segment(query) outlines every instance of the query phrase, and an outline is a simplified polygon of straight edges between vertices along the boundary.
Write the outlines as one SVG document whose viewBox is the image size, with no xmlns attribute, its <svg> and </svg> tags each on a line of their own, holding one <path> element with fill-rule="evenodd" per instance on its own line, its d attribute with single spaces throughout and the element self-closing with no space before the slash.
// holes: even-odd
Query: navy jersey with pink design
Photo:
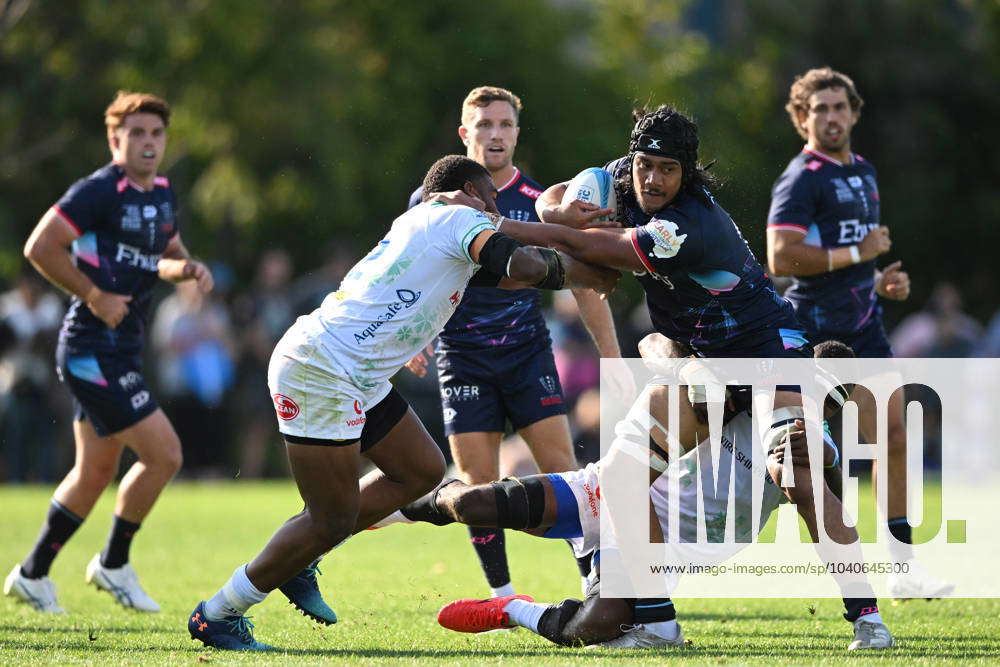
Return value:
<svg viewBox="0 0 1000 667">
<path fill-rule="evenodd" d="M 665 336 L 688 344 L 705 356 L 772 356 L 760 353 L 762 334 L 771 334 L 784 350 L 803 350 L 807 344 L 789 303 L 778 295 L 729 214 L 710 196 L 710 207 L 682 191 L 671 204 L 651 215 L 644 213 L 632 195 L 621 199 L 622 224 L 630 230 L 632 244 L 647 270 L 636 277 L 644 287 L 652 321 L 657 330 Z M 628 158 L 620 158 L 603 167 L 617 178 L 627 176 Z"/>
<path fill-rule="evenodd" d="M 439 335 L 439 349 L 478 349 L 490 347 L 550 344 L 549 334 L 540 308 L 539 291 L 534 289 L 512 290 L 489 287 L 473 287 L 469 286 L 458 308 Z M 544 188 L 515 168 L 515 173 L 509 182 L 499 188 L 496 204 L 500 214 L 510 219 L 522 221 L 538 221 L 534 205 Z M 409 208 L 420 203 L 423 189 L 419 187 L 410 197 Z"/>
<path fill-rule="evenodd" d="M 852 155 L 851 163 L 845 164 L 816 151 L 805 149 L 794 158 L 774 184 L 768 222 L 768 229 L 789 230 L 804 234 L 806 243 L 817 247 L 834 248 L 855 245 L 880 224 L 880 205 L 875 168 L 860 156 Z M 834 336 L 854 333 L 880 319 L 881 312 L 874 286 L 875 261 L 867 261 L 813 276 L 796 277 L 785 295 L 794 305 L 799 319 L 811 333 L 818 332 Z"/>
<path fill-rule="evenodd" d="M 77 349 L 84 348 L 95 351 L 116 349 L 126 353 L 141 350 L 146 315 L 152 290 L 158 279 L 157 263 L 169 242 L 178 232 L 176 199 L 167 177 L 157 176 L 152 190 L 145 190 L 126 176 L 121 166 L 111 163 L 73 184 L 53 207 L 56 213 L 80 235 L 73 243 L 74 264 L 102 290 L 132 296 L 127 315 L 115 330 L 111 330 L 87 308 L 79 298 L 73 297 L 60 333 L 60 342 Z"/>
</svg>

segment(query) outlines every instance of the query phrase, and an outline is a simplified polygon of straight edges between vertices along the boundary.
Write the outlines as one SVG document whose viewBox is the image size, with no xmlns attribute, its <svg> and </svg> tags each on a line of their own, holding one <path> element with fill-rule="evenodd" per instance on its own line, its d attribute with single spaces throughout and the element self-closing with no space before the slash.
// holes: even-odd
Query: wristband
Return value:
<svg viewBox="0 0 1000 667">
<path fill-rule="evenodd" d="M 495 213 L 487 212 L 482 213 L 492 222 L 494 226 L 497 231 L 505 219 L 503 216 Z"/>
<path fill-rule="evenodd" d="M 833 258 L 832 249 L 827 248 L 828 262 L 828 272 L 832 272 L 833 270 Z"/>
<path fill-rule="evenodd" d="M 861 259 L 859 249 L 857 245 L 853 245 L 849 247 L 851 259 L 854 264 L 861 262 Z"/>
</svg>

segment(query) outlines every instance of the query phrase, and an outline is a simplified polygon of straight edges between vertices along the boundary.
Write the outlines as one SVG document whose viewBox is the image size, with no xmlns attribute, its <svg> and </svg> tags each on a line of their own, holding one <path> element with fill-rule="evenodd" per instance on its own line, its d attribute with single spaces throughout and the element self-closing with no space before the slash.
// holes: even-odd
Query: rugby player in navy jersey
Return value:
<svg viewBox="0 0 1000 667">
<path fill-rule="evenodd" d="M 878 271 L 875 260 L 891 249 L 889 230 L 880 221 L 880 199 L 874 166 L 851 150 L 851 131 L 859 119 L 863 101 L 849 77 L 828 67 L 810 70 L 792 83 L 787 109 L 794 128 L 807 143 L 801 152 L 793 158 L 774 185 L 767 227 L 769 265 L 774 276 L 791 276 L 793 281 L 785 296 L 791 301 L 813 344 L 834 338 L 847 343 L 858 357 L 892 357 L 892 352 L 882 323 L 879 297 L 902 301 L 909 297 L 910 281 L 899 260 Z M 908 563 L 908 573 L 890 576 L 889 593 L 895 597 L 936 597 L 948 593 L 953 586 L 928 575 L 913 559 L 911 527 L 907 519 L 905 424 L 902 399 L 894 396 L 888 407 L 888 467 L 892 474 L 876 469 L 877 476 L 888 483 L 888 524 L 890 553 L 896 563 Z M 863 410 L 862 431 L 874 438 L 875 415 Z"/>
<path fill-rule="evenodd" d="M 112 162 L 75 183 L 43 216 L 26 242 L 24 254 L 49 281 L 69 293 L 72 299 L 60 332 L 56 355 L 58 373 L 73 395 L 75 407 L 74 431 L 76 452 L 74 467 L 57 487 L 36 545 L 5 579 L 4 592 L 44 612 L 63 613 L 48 573 L 55 556 L 92 510 L 99 497 L 117 473 L 123 448 L 129 447 L 138 457 L 119 485 L 111 532 L 104 550 L 93 557 L 86 569 L 85 580 L 112 594 L 123 606 L 147 612 L 159 612 L 159 606 L 141 587 L 128 558 L 132 540 L 163 489 L 181 467 L 181 446 L 173 427 L 156 402 L 144 380 L 141 361 L 144 328 L 152 290 L 158 279 L 174 282 L 194 280 L 205 293 L 213 288 L 213 277 L 207 266 L 191 258 L 182 241 L 177 222 L 177 200 L 167 178 L 157 174 L 166 146 L 170 109 L 164 100 L 149 94 L 119 92 L 104 114 Z"/>
<path fill-rule="evenodd" d="M 478 485 L 499 479 L 499 447 L 508 420 L 525 441 L 541 472 L 562 472 L 577 468 L 562 391 L 552 352 L 550 336 L 541 311 L 538 289 L 510 290 L 487 287 L 470 287 L 438 338 L 437 359 L 445 430 L 456 466 L 465 482 Z M 534 205 L 543 188 L 512 164 L 520 129 L 521 100 L 507 89 L 483 85 L 470 91 L 464 100 L 458 135 L 466 147 L 467 156 L 487 168 L 497 189 L 496 206 L 501 215 L 516 221 L 538 221 Z M 513 594 L 507 559 L 503 529 L 469 527 L 470 538 L 494 596 Z M 601 357 L 621 357 L 610 308 L 593 290 L 573 290 L 582 318 Z M 427 349 L 406 366 L 420 377 L 426 373 Z M 419 187 L 410 197 L 409 208 L 420 204 L 423 190 Z M 588 559 L 578 562 L 583 577 L 589 569 Z M 627 398 L 630 389 L 623 386 L 620 393 Z"/>
<path fill-rule="evenodd" d="M 536 225 L 504 220 L 501 227 L 518 241 L 562 249 L 586 262 L 634 272 L 644 288 L 654 328 L 666 337 L 689 346 L 700 357 L 729 357 L 794 358 L 812 356 L 812 349 L 788 302 L 779 296 L 727 212 L 715 200 L 710 191 L 714 181 L 698 163 L 698 134 L 696 124 L 671 107 L 661 106 L 652 111 L 636 111 L 627 155 L 605 165 L 616 181 L 621 228 L 595 227 L 595 217 L 614 212 L 577 201 L 561 203 L 568 183 L 553 185 L 539 199 L 535 208 L 544 222 L 557 224 Z M 778 446 L 789 424 L 804 417 L 798 387 L 777 387 L 772 422 L 762 441 L 768 450 Z M 644 620 L 653 623 L 670 618 L 652 615 Z"/>
</svg>

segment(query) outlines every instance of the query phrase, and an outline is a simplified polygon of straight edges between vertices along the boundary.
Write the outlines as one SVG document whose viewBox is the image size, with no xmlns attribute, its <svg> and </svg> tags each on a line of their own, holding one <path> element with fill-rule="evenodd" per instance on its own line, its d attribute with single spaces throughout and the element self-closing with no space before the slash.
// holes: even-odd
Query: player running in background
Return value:
<svg viewBox="0 0 1000 667">
<path fill-rule="evenodd" d="M 499 450 L 507 419 L 524 440 L 541 472 L 561 472 L 577 468 L 561 387 L 551 347 L 551 340 L 541 311 L 539 291 L 535 289 L 509 290 L 487 287 L 470 287 L 440 334 L 436 352 L 445 430 L 454 460 L 463 480 L 471 484 L 484 484 L 500 477 Z M 482 85 L 469 92 L 462 105 L 462 122 L 457 131 L 469 157 L 488 169 L 498 191 L 496 206 L 502 216 L 517 221 L 538 221 L 534 205 L 543 188 L 512 164 L 520 130 L 521 99 L 506 89 Z M 494 596 L 513 595 L 503 529 L 469 527 L 470 538 Z M 584 323 L 590 332 L 600 357 L 621 357 L 609 305 L 592 290 L 573 290 Z M 423 351 L 406 366 L 419 376 L 425 375 L 426 357 Z M 422 187 L 410 196 L 410 208 L 421 202 Z M 582 577 L 589 571 L 589 560 L 579 562 Z"/>
<path fill-rule="evenodd" d="M 909 297 L 910 281 L 898 260 L 879 272 L 874 261 L 891 249 L 889 229 L 880 222 L 880 199 L 874 166 L 851 150 L 851 131 L 859 119 L 863 102 L 849 77 L 828 67 L 808 71 L 793 82 L 786 107 L 796 131 L 807 141 L 802 151 L 794 157 L 774 185 L 767 228 L 769 266 L 775 276 L 791 276 L 793 281 L 786 294 L 813 343 L 836 338 L 848 344 L 858 357 L 892 357 L 892 352 L 882 323 L 879 297 L 902 301 Z M 886 471 L 876 467 L 873 473 L 888 486 L 888 541 L 890 553 L 895 563 L 908 563 L 907 574 L 892 574 L 888 584 L 893 597 L 935 597 L 949 593 L 953 586 L 929 576 L 913 558 L 911 527 L 907 519 L 906 438 L 902 398 L 894 396 L 888 406 L 888 453 Z M 875 415 L 863 410 L 861 429 L 874 443 Z"/>
<path fill-rule="evenodd" d="M 727 397 L 720 441 L 731 446 L 732 455 L 721 455 L 717 469 L 712 469 L 706 405 L 680 401 L 678 440 L 685 453 L 673 464 L 666 463 L 667 386 L 650 385 L 616 429 L 616 441 L 606 458 L 579 471 L 508 479 L 487 485 L 469 486 L 458 480 L 446 480 L 434 491 L 402 509 L 396 520 L 421 521 L 442 525 L 454 522 L 516 528 L 543 538 L 572 538 L 579 553 L 588 555 L 608 546 L 600 543 L 600 469 L 622 454 L 649 461 L 650 502 L 656 522 L 651 530 L 654 542 L 669 534 L 670 488 L 680 489 L 679 535 L 692 540 L 698 533 L 697 495 L 701 495 L 707 525 L 721 517 L 723 533 L 729 506 L 729 485 L 719 489 L 715 480 L 732 478 L 735 508 L 752 506 L 754 477 L 765 477 L 759 525 L 736 518 L 735 542 L 722 547 L 724 534 L 708 534 L 719 545 L 701 555 L 722 563 L 749 544 L 780 503 L 793 498 L 815 541 L 818 533 L 812 493 L 801 493 L 809 474 L 804 425 L 800 420 L 788 433 L 798 490 L 780 487 L 784 447 L 770 454 L 766 470 L 756 463 L 749 393 L 732 386 Z M 522 626 L 560 645 L 597 645 L 609 648 L 656 648 L 684 646 L 684 639 L 670 598 L 600 598 L 599 565 L 584 601 L 570 599 L 555 605 L 541 604 L 522 594 L 487 600 L 460 600 L 444 606 L 437 617 L 443 626 L 460 632 L 482 632 L 504 627 Z M 854 639 L 848 650 L 892 647 L 893 640 L 878 611 L 875 597 L 844 597 L 845 618 L 854 624 Z M 833 497 L 840 483 L 838 446 L 826 434 L 824 452 L 825 500 Z M 827 418 L 836 413 L 847 399 L 847 390 L 832 383 L 823 414 Z M 687 356 L 691 351 L 654 333 L 661 341 L 649 345 L 658 356 Z M 850 348 L 832 340 L 817 348 L 817 357 L 851 357 Z M 870 589 L 865 578 L 848 576 L 851 582 L 834 576 L 847 590 Z M 857 532 L 850 528 L 831 536 L 841 543 L 857 543 Z M 637 425 L 651 421 L 654 425 L 649 432 Z M 664 609 L 656 620 L 650 619 L 658 608 Z M 751 468 L 736 461 L 755 461 Z"/>
<path fill-rule="evenodd" d="M 171 424 L 154 399 L 142 375 L 143 334 L 151 292 L 158 279 L 176 282 L 194 279 L 204 293 L 212 289 L 214 279 L 205 265 L 190 258 L 178 232 L 176 196 L 166 177 L 156 174 L 166 147 L 170 111 L 166 101 L 149 94 L 120 92 L 104 113 L 112 162 L 77 182 L 43 216 L 28 239 L 23 253 L 42 274 L 72 296 L 60 333 L 56 354 L 58 374 L 74 396 L 75 414 L 73 425 L 76 451 L 74 467 L 56 489 L 38 539 L 28 556 L 5 578 L 4 593 L 27 602 L 40 611 L 62 613 L 48 572 L 56 555 L 84 521 L 117 472 L 124 447 L 131 448 L 138 458 L 119 484 L 111 532 L 104 550 L 93 557 L 86 569 L 86 581 L 112 593 L 123 606 L 156 613 L 161 607 L 143 590 L 129 561 L 130 543 L 164 487 L 181 467 L 181 444 Z"/>
<path fill-rule="evenodd" d="M 239 566 L 226 584 L 207 602 L 200 602 L 187 620 L 190 635 L 213 647 L 238 650 L 263 650 L 270 648 L 255 641 L 246 611 L 333 547 L 431 489 L 444 475 L 444 458 L 414 412 L 388 380 L 434 338 L 457 307 L 468 284 L 481 265 L 479 280 L 488 284 L 533 285 L 542 289 L 591 288 L 609 293 L 618 278 L 617 272 L 583 264 L 550 249 L 526 247 L 496 229 L 494 220 L 474 208 L 425 202 L 397 218 L 384 238 L 345 277 L 338 291 L 331 293 L 313 313 L 299 318 L 275 347 L 268 373 L 268 382 L 292 472 L 306 508 L 283 524 L 251 563 Z M 494 213 L 496 189 L 486 169 L 468 158 L 450 155 L 433 164 L 424 181 L 424 195 L 460 189 L 466 199 Z M 358 481 L 362 454 L 376 466 Z"/>
</svg>

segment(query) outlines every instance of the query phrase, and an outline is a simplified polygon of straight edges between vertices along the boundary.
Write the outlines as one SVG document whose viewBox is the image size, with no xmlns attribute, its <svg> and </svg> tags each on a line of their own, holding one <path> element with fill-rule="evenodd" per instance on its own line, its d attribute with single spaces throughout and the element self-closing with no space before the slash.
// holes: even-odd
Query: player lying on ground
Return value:
<svg viewBox="0 0 1000 667">
<path fill-rule="evenodd" d="M 338 291 L 329 295 L 315 312 L 298 319 L 277 345 L 271 359 L 268 382 L 293 475 L 306 508 L 283 524 L 256 558 L 239 568 L 214 597 L 197 605 L 188 620 L 189 634 L 207 645 L 225 649 L 260 650 L 270 648 L 255 641 L 244 613 L 339 543 L 435 487 L 445 472 L 442 454 L 413 411 L 388 380 L 435 337 L 460 301 L 463 292 L 481 266 L 492 271 L 490 281 L 494 286 L 502 279 L 546 289 L 581 287 L 610 293 L 619 277 L 616 271 L 586 265 L 549 249 L 525 246 L 497 230 L 489 218 L 474 208 L 427 202 L 398 217 L 383 240 L 346 275 Z M 459 190 L 494 214 L 496 189 L 486 168 L 463 156 L 448 156 L 433 164 L 424 181 L 425 194 Z M 331 623 L 337 619 L 322 600 L 314 581 L 291 600 L 316 619 Z M 358 482 L 362 454 L 376 466 Z"/>
<path fill-rule="evenodd" d="M 600 536 L 599 503 L 593 502 L 599 495 L 599 465 L 608 465 L 607 459 L 578 471 L 503 480 L 487 485 L 469 486 L 457 480 L 444 481 L 436 490 L 392 515 L 383 524 L 405 520 L 512 528 L 546 538 L 574 538 L 580 554 L 597 550 Z M 650 648 L 682 645 L 684 641 L 671 600 L 605 598 L 599 597 L 599 550 L 592 584 L 585 601 L 570 599 L 556 605 L 538 604 L 526 596 L 457 601 L 442 608 L 438 618 L 443 627 L 464 632 L 481 632 L 504 627 L 522 626 L 560 645 L 594 644 L 615 648 Z M 666 466 L 665 432 L 652 428 L 649 455 L 651 475 L 650 501 L 657 520 L 650 528 L 654 538 L 667 533 L 668 491 L 673 477 L 692 507 L 697 503 L 692 490 L 697 488 L 695 457 L 711 443 L 703 437 L 707 430 L 705 406 L 681 401 L 679 441 L 686 451 L 676 465 Z M 786 497 L 796 504 L 815 541 L 817 530 L 810 484 L 798 483 L 795 488 L 780 488 L 785 451 L 777 448 L 768 458 L 760 527 Z M 894 643 L 878 612 L 875 598 L 845 598 L 846 619 L 854 623 L 855 637 L 848 650 L 891 647 Z M 722 438 L 734 445 L 734 452 L 752 461 L 753 437 L 748 395 L 731 391 L 727 400 Z M 787 432 L 796 480 L 809 479 L 804 423 L 799 421 Z M 659 424 L 666 424 L 666 386 L 648 386 L 633 409 L 648 410 Z M 706 516 L 726 514 L 728 497 L 717 497 L 715 484 L 706 478 L 701 483 Z M 749 502 L 755 472 L 738 465 L 733 472 L 736 503 Z M 835 443 L 827 437 L 824 463 L 831 479 L 840 479 Z M 817 349 L 817 356 L 851 356 L 849 348 L 831 341 Z M 841 408 L 847 391 L 829 399 L 823 409 L 827 418 Z M 697 535 L 697 518 L 681 513 L 681 533 Z M 683 357 L 681 346 L 661 337 L 660 349 Z M 733 457 L 720 457 L 720 478 L 728 478 Z M 750 541 L 748 534 L 736 540 L 744 545 Z M 833 494 L 825 484 L 826 503 Z M 848 528 L 856 543 L 857 533 Z M 834 510 L 827 502 L 827 514 Z"/>
</svg>

